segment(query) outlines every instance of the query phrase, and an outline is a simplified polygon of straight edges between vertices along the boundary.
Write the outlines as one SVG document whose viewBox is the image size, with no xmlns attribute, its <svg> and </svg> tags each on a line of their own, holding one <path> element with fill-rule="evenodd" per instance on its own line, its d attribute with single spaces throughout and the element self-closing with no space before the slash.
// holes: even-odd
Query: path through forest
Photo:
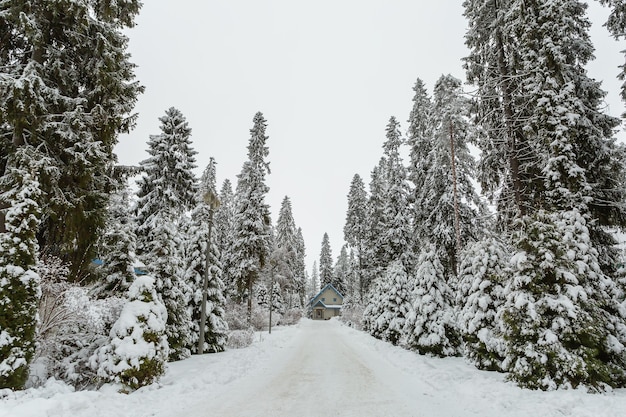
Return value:
<svg viewBox="0 0 626 417">
<path fill-rule="evenodd" d="M 283 355 L 278 355 L 260 374 L 234 382 L 227 393 L 216 400 L 216 404 L 202 406 L 211 411 L 206 415 L 227 417 L 234 416 L 318 416 L 323 415 L 346 416 L 422 416 L 417 407 L 419 403 L 404 383 L 408 376 L 362 344 L 336 322 L 302 320 L 301 331 L 296 334 L 296 339 Z"/>
</svg>

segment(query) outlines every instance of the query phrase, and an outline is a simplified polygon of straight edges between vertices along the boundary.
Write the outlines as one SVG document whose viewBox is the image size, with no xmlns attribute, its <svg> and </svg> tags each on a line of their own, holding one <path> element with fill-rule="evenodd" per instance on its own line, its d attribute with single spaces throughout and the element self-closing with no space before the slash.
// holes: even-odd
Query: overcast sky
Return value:
<svg viewBox="0 0 626 417">
<path fill-rule="evenodd" d="M 391 115 L 396 116 L 406 130 L 415 80 L 421 78 L 431 93 L 435 82 L 444 73 L 465 80 L 461 59 L 468 54 L 463 41 L 466 26 L 461 0 L 321 0 L 311 1 L 289 0 L 146 0 L 137 21 L 137 26 L 128 32 L 132 62 L 137 64 L 136 78 L 147 88 L 135 109 L 139 116 L 137 128 L 129 135 L 122 135 L 116 151 L 121 164 L 137 164 L 146 157 L 148 135 L 160 133 L 158 120 L 170 106 L 178 108 L 187 118 L 197 154 L 198 176 L 213 156 L 217 160 L 218 190 L 226 177 L 236 184 L 236 177 L 247 157 L 247 144 L 254 114 L 261 110 L 268 122 L 267 130 L 271 173 L 266 180 L 270 190 L 267 199 L 275 222 L 284 195 L 291 198 L 295 223 L 302 228 L 306 244 L 308 269 L 319 256 L 323 234 L 328 232 L 335 260 L 342 245 L 348 190 L 354 174 L 358 172 L 369 184 L 369 173 L 381 157 L 386 125 Z M 618 94 L 620 83 L 614 78 L 623 59 L 619 52 L 625 46 L 612 40 L 602 26 L 607 13 L 593 2 L 590 12 L 595 24 L 592 33 L 598 59 L 588 70 L 592 77 L 603 81 L 604 89 L 609 91 L 608 112 L 618 116 L 624 110 Z"/>
</svg>

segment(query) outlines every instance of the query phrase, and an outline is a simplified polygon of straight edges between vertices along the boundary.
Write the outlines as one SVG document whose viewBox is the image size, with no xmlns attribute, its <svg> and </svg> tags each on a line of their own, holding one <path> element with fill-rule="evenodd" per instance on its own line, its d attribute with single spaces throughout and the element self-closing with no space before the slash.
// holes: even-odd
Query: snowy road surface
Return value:
<svg viewBox="0 0 626 417">
<path fill-rule="evenodd" d="M 373 352 L 366 349 L 346 329 L 334 322 L 306 320 L 302 322 L 300 330 L 288 351 L 276 358 L 270 365 L 270 369 L 263 371 L 263 377 L 244 380 L 233 386 L 225 396 L 220 398 L 214 409 L 214 416 L 316 416 L 325 415 L 360 416 L 419 416 L 418 402 L 409 390 L 398 390 L 400 381 L 405 379 L 402 371 Z"/>
<path fill-rule="evenodd" d="M 248 348 L 198 356 L 170 364 L 160 383 L 145 387 L 129 395 L 118 393 L 120 386 L 106 385 L 98 391 L 74 392 L 72 388 L 59 381 L 50 380 L 41 388 L 12 393 L 0 390 L 0 417 L 281 417 L 357 416 L 396 417 L 410 416 L 439 417 L 623 417 L 626 413 L 626 389 L 620 389 L 601 394 L 589 394 L 582 390 L 564 390 L 549 392 L 523 390 L 506 381 L 503 374 L 480 371 L 460 358 L 433 358 L 420 355 L 375 339 L 363 332 L 352 329 L 334 320 L 322 323 L 303 319 L 299 325 L 276 328 L 271 335 L 257 333 L 255 342 Z"/>
</svg>

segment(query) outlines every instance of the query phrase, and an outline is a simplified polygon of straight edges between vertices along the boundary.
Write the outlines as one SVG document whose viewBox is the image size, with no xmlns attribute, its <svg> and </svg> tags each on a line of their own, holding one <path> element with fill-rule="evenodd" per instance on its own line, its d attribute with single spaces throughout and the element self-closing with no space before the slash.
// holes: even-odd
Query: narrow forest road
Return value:
<svg viewBox="0 0 626 417">
<path fill-rule="evenodd" d="M 339 323 L 322 321 L 302 320 L 301 330 L 285 354 L 277 358 L 259 375 L 234 382 L 227 392 L 210 405 L 206 404 L 207 416 L 233 417 L 238 416 L 290 417 L 331 415 L 336 416 L 422 416 L 417 407 L 415 395 L 410 396 L 410 388 L 403 384 L 403 372 L 384 360 L 354 338 Z M 404 392 L 398 392 L 398 386 Z"/>
</svg>

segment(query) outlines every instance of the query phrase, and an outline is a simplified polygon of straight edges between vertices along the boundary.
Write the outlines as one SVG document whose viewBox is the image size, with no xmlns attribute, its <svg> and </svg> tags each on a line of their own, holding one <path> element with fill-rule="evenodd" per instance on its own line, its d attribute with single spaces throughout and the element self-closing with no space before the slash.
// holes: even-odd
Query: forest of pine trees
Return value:
<svg viewBox="0 0 626 417">
<path fill-rule="evenodd" d="M 148 158 L 135 167 L 120 167 L 113 151 L 120 134 L 129 132 L 137 119 L 131 110 L 143 88 L 135 78 L 124 30 L 133 26 L 142 2 L 130 0 L 119 2 L 50 2 L 51 9 L 37 8 L 29 2 L 6 2 L 0 14 L 0 371 L 0 388 L 24 389 L 31 363 L 47 357 L 47 373 L 83 389 L 113 380 L 132 390 L 157 381 L 167 364 L 203 352 L 221 352 L 229 346 L 229 332 L 263 328 L 271 321 L 295 322 L 306 313 L 307 301 L 326 285 L 331 283 L 344 297 L 344 315 L 373 336 L 421 354 L 465 357 L 479 369 L 503 372 L 519 386 L 534 389 L 626 387 L 626 268 L 614 234 L 626 226 L 626 148 L 614 138 L 621 121 L 602 112 L 604 90 L 586 74 L 585 66 L 594 56 L 585 4 L 577 0 L 535 1 L 463 1 L 468 55 L 463 62 L 468 89 L 453 75 L 441 75 L 430 91 L 418 77 L 406 126 L 393 116 L 380 130 L 382 147 L 379 161 L 367 179 L 356 173 L 349 187 L 342 248 L 334 260 L 329 235 L 324 232 L 319 255 L 308 274 L 303 233 L 296 223 L 290 197 L 284 197 L 274 225 L 267 200 L 270 157 L 268 122 L 260 111 L 253 116 L 245 159 L 235 182 L 225 179 L 218 190 L 216 164 L 212 157 L 199 178 L 191 128 L 181 111 L 171 106 L 159 119 L 161 131 L 147 138 Z M 599 0 L 612 10 L 606 27 L 617 39 L 626 36 L 626 5 L 622 1 Z"/>
</svg>

